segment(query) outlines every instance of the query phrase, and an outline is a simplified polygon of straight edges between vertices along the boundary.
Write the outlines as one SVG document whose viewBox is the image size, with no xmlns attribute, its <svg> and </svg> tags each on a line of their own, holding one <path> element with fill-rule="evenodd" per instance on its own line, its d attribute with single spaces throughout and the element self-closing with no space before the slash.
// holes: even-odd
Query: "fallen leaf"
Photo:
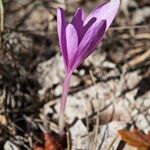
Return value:
<svg viewBox="0 0 150 150">
<path fill-rule="evenodd" d="M 44 148 L 36 146 L 34 146 L 34 150 L 44 150 Z"/>
<path fill-rule="evenodd" d="M 63 150 L 63 148 L 61 144 L 59 139 L 51 135 L 47 134 L 45 134 L 44 137 L 44 146 L 43 147 L 39 146 L 36 144 L 34 146 L 33 150 Z"/>
<path fill-rule="evenodd" d="M 149 150 L 150 148 L 150 133 L 147 134 L 149 135 L 146 135 L 137 129 L 133 130 L 135 131 L 131 131 L 119 130 L 118 133 L 121 137 L 123 141 L 124 141 L 130 145 L 137 148 L 137 150 Z"/>
<path fill-rule="evenodd" d="M 45 150 L 62 150 L 63 149 L 60 143 L 59 144 L 59 140 L 55 138 L 54 137 L 47 134 L 45 134 Z"/>
<path fill-rule="evenodd" d="M 37 142 L 36 142 L 33 147 L 33 150 L 45 150 L 45 148 L 41 146 L 39 146 Z"/>
</svg>

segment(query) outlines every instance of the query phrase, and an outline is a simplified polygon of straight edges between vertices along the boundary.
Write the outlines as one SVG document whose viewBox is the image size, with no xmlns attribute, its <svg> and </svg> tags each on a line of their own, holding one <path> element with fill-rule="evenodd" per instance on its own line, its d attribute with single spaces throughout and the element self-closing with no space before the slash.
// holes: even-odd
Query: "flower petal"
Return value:
<svg viewBox="0 0 150 150">
<path fill-rule="evenodd" d="M 106 28 L 106 20 L 102 20 L 102 21 L 99 20 L 95 22 L 88 30 L 85 34 L 78 47 L 77 53 L 75 57 L 74 58 L 74 63 L 72 67 L 72 71 L 74 71 L 87 57 L 91 54 L 101 41 L 102 38 L 105 32 Z"/>
<path fill-rule="evenodd" d="M 58 8 L 57 11 L 57 27 L 59 42 L 61 53 L 62 53 L 65 65 L 66 69 L 67 67 L 68 63 L 67 65 L 68 59 L 67 53 L 66 42 L 66 38 L 65 29 L 67 25 L 67 23 L 65 19 L 64 10 L 62 8 Z"/>
<path fill-rule="evenodd" d="M 85 20 L 84 24 L 86 24 L 91 18 L 95 17 L 99 20 L 106 20 L 107 24 L 106 30 L 108 29 L 116 15 L 118 11 L 120 3 L 120 0 L 112 0 L 109 2 L 105 2 L 100 5 L 93 10 L 90 14 Z"/>
<path fill-rule="evenodd" d="M 72 23 L 75 28 L 78 34 L 78 36 L 79 36 L 83 27 L 84 16 L 83 18 L 84 14 L 84 13 L 82 9 L 80 8 L 78 8 L 74 16 L 73 15 L 73 20 L 72 18 L 71 25 Z"/>
<path fill-rule="evenodd" d="M 78 37 L 77 32 L 75 28 L 72 24 L 68 24 L 66 28 L 66 43 L 67 47 L 68 59 L 68 66 L 71 64 L 74 57 L 77 51 L 78 43 Z"/>
<path fill-rule="evenodd" d="M 86 25 L 84 25 L 81 32 L 79 36 L 79 43 L 81 41 L 83 37 L 86 32 L 94 23 L 97 19 L 94 17 L 92 18 L 88 21 Z"/>
</svg>

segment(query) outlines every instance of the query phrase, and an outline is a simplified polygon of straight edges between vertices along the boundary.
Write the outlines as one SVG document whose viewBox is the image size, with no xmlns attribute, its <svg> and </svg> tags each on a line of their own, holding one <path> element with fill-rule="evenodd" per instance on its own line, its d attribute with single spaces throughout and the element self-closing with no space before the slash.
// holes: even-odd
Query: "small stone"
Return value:
<svg viewBox="0 0 150 150">
<path fill-rule="evenodd" d="M 139 83 L 142 78 L 138 73 L 136 70 L 135 72 L 129 73 L 128 73 L 125 75 L 126 83 L 129 89 L 131 89 L 135 88 L 138 83 Z"/>
<path fill-rule="evenodd" d="M 78 136 L 82 136 L 88 133 L 88 131 L 86 127 L 81 120 L 78 120 L 73 127 L 70 128 L 70 131 L 73 138 L 77 138 Z"/>
<path fill-rule="evenodd" d="M 99 51 L 95 51 L 92 55 L 91 54 L 87 60 L 87 62 L 92 64 L 96 67 L 101 67 L 102 64 L 106 58 L 106 54 L 104 53 L 100 53 Z"/>
<path fill-rule="evenodd" d="M 107 68 L 113 69 L 117 67 L 116 66 L 114 63 L 108 61 L 104 61 L 102 65 L 102 67 Z"/>
<path fill-rule="evenodd" d="M 41 63 L 37 66 L 36 75 L 38 79 L 39 84 L 41 85 L 42 89 L 39 90 L 39 94 L 42 95 L 46 92 L 46 90 L 52 87 L 54 86 L 52 85 L 56 85 L 60 83 L 61 83 L 64 77 L 64 63 L 63 65 L 62 60 L 60 56 L 58 55 L 56 55 L 56 56 L 52 58 L 47 61 Z"/>
<path fill-rule="evenodd" d="M 78 86 L 81 82 L 81 80 L 79 79 L 80 78 L 74 75 L 72 75 L 70 83 L 70 87 L 74 87 Z"/>
<path fill-rule="evenodd" d="M 6 143 L 4 145 L 4 150 L 20 150 L 20 149 L 17 145 L 10 141 L 6 141 Z"/>
<path fill-rule="evenodd" d="M 53 114 L 54 112 L 52 108 L 47 105 L 45 105 L 44 108 L 44 116 L 46 116 L 50 114 Z"/>
<path fill-rule="evenodd" d="M 85 75 L 85 70 L 83 69 L 82 68 L 79 72 L 80 77 L 81 76 Z"/>
<path fill-rule="evenodd" d="M 149 125 L 149 124 L 144 115 L 143 114 L 139 114 L 141 115 L 138 115 L 136 121 L 136 125 L 139 129 L 143 130 L 146 129 Z"/>
<path fill-rule="evenodd" d="M 62 94 L 62 85 L 58 85 L 55 89 L 55 96 L 58 96 Z"/>
</svg>

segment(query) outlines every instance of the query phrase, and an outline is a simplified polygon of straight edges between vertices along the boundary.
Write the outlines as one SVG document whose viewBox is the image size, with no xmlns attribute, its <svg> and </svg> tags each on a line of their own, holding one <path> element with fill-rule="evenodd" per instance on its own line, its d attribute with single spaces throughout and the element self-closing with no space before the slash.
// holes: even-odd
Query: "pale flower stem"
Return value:
<svg viewBox="0 0 150 150">
<path fill-rule="evenodd" d="M 60 108 L 59 123 L 59 132 L 60 136 L 63 136 L 64 134 L 64 113 L 66 105 L 69 88 L 69 86 L 71 75 L 72 74 L 66 74 L 65 77 L 63 85 L 63 89 L 62 94 L 61 102 L 60 106 L 61 104 Z"/>
</svg>

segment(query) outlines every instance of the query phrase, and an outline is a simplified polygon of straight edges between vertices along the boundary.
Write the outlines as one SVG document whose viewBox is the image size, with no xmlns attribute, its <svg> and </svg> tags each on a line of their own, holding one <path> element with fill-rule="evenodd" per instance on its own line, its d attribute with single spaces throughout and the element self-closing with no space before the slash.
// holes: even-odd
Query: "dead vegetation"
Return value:
<svg viewBox="0 0 150 150">
<path fill-rule="evenodd" d="M 146 133 L 150 130 L 150 35 L 150 26 L 149 22 L 150 12 L 150 4 L 148 0 L 139 1 L 133 0 L 122 0 L 119 14 L 115 21 L 103 40 L 103 44 L 77 69 L 72 78 L 71 88 L 66 109 L 65 117 L 67 137 L 66 140 L 68 149 L 77 150 L 75 149 L 88 150 L 129 150 L 130 148 L 127 144 L 123 143 L 116 133 L 120 129 L 129 129 L 137 128 Z M 0 132 L 0 149 L 9 150 L 29 150 L 33 149 L 35 143 L 43 144 L 43 133 L 49 132 L 50 133 L 58 133 L 58 120 L 62 83 L 64 75 L 64 70 L 61 57 L 58 50 L 58 44 L 56 28 L 56 8 L 61 7 L 65 8 L 69 19 L 72 15 L 77 7 L 82 7 L 87 14 L 94 8 L 98 1 L 94 0 L 87 1 L 83 0 L 59 0 L 55 1 L 43 0 L 0 0 L 0 29 L 1 33 L 0 42 Z"/>
</svg>

